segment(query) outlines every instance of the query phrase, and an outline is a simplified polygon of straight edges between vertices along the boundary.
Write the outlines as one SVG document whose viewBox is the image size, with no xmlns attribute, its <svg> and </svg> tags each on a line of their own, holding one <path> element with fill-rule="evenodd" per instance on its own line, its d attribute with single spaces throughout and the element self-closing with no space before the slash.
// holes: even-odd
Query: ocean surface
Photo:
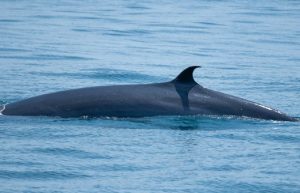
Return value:
<svg viewBox="0 0 300 193">
<path fill-rule="evenodd" d="M 45 93 L 88 86 L 161 82 L 171 80 L 183 69 L 191 65 L 202 65 L 195 72 L 195 78 L 202 86 L 241 97 L 273 107 L 296 117 L 300 117 L 300 1 L 279 0 L 253 1 L 140 1 L 136 0 L 124 1 L 100 1 L 86 0 L 82 1 L 40 0 L 25 1 L 0 0 L 0 105 Z M 195 193 L 199 192 L 230 193 L 300 193 L 300 123 L 295 123 L 228 117 L 208 117 L 194 116 L 154 117 L 130 119 L 102 118 L 77 118 L 69 119 L 54 117 L 20 117 L 0 116 L 0 193 L 31 192 L 106 193 Z"/>
</svg>

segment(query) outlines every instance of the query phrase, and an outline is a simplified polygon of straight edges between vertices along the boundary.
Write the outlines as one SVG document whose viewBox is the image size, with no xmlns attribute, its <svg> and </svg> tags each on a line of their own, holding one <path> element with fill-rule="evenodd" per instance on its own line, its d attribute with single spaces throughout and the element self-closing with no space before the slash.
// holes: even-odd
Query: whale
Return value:
<svg viewBox="0 0 300 193">
<path fill-rule="evenodd" d="M 70 117 L 117 117 L 126 118 L 134 117 L 167 116 L 178 116 L 195 115 L 247 117 L 259 119 L 285 121 L 297 121 L 297 119 L 270 107 L 238 97 L 209 89 L 202 86 L 195 81 L 193 75 L 194 70 L 201 66 L 190 66 L 182 71 L 176 78 L 170 81 L 159 83 L 139 84 L 100 86 L 88 87 L 68 90 L 45 94 L 33 97 L 4 105 L 1 109 L 2 115 L 25 116 L 54 116 L 67 118 Z"/>
</svg>

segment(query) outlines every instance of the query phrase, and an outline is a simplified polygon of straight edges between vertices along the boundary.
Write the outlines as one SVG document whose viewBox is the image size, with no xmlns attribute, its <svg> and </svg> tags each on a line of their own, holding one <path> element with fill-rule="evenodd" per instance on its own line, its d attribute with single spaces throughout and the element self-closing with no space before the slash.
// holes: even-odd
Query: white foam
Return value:
<svg viewBox="0 0 300 193">
<path fill-rule="evenodd" d="M 4 115 L 2 113 L 5 109 L 5 105 L 3 105 L 3 107 L 0 111 L 0 115 Z"/>
</svg>

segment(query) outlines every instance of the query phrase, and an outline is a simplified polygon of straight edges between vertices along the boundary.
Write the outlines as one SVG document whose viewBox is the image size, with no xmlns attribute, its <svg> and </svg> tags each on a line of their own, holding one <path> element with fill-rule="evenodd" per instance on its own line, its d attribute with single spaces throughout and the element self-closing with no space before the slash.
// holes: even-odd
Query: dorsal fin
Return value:
<svg viewBox="0 0 300 193">
<path fill-rule="evenodd" d="M 187 68 L 182 71 L 182 72 L 172 81 L 176 83 L 187 84 L 197 84 L 194 79 L 193 76 L 193 71 L 197 68 L 201 67 L 199 66 L 191 66 Z"/>
<path fill-rule="evenodd" d="M 197 84 L 194 79 L 193 76 L 193 71 L 200 66 L 190 66 L 182 71 L 172 82 L 174 85 L 177 92 L 180 97 L 184 111 L 188 111 L 189 109 L 189 100 L 188 96 L 191 89 Z"/>
</svg>

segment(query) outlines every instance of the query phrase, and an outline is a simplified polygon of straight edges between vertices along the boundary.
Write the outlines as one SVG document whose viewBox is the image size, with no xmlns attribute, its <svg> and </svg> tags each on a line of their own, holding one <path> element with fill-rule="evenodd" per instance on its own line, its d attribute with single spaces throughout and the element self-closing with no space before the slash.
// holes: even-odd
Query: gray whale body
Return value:
<svg viewBox="0 0 300 193">
<path fill-rule="evenodd" d="M 163 115 L 219 115 L 242 116 L 269 120 L 292 121 L 298 120 L 278 111 L 260 104 L 230 95 L 208 89 L 196 83 L 193 77 L 193 71 L 200 66 L 191 66 L 182 71 L 174 80 L 168 82 L 149 84 L 128 85 L 100 86 L 75 89 L 46 94 L 30 98 L 5 105 L 2 110 L 2 115 L 29 116 L 48 116 L 71 117 L 80 117 L 84 116 L 93 117 L 141 117 Z"/>
</svg>

